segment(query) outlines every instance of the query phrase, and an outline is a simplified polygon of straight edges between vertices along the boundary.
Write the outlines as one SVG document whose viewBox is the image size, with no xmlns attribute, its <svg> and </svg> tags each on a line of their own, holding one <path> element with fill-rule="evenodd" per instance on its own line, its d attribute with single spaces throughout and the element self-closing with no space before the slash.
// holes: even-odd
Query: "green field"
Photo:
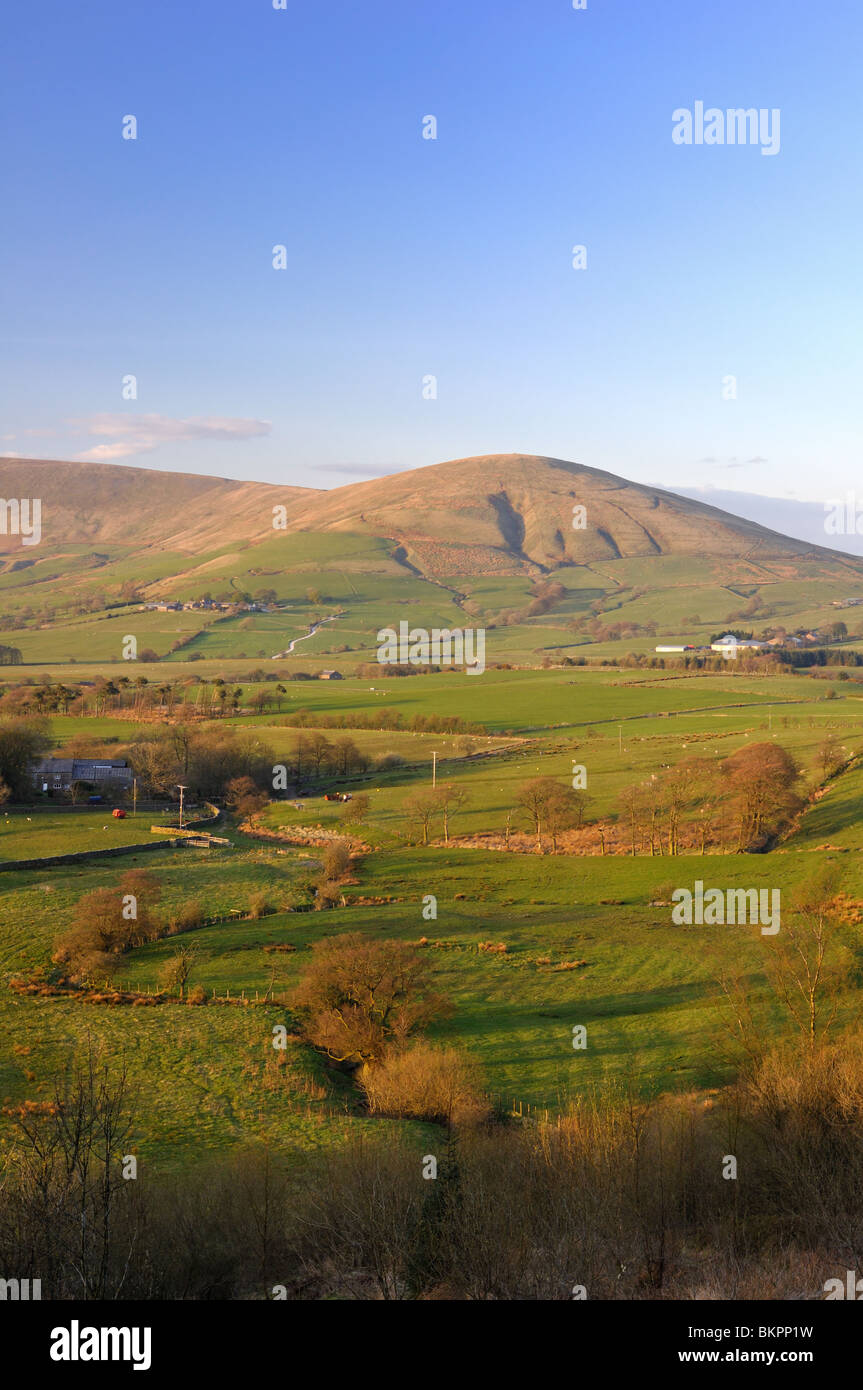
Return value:
<svg viewBox="0 0 863 1390">
<path fill-rule="evenodd" d="M 744 973 L 754 1005 L 771 1028 L 777 1011 L 764 976 L 765 944 L 756 927 L 676 928 L 670 919 L 669 893 L 698 879 L 723 887 L 781 887 L 784 896 L 825 863 L 837 870 L 848 898 L 863 897 L 863 870 L 854 829 L 863 785 L 857 754 L 863 749 L 863 701 L 855 684 L 845 681 L 828 701 L 824 682 L 802 674 L 767 678 L 724 671 L 710 676 L 589 668 L 291 684 L 277 710 L 218 720 L 221 729 L 256 730 L 280 760 L 326 715 L 453 715 L 485 725 L 490 737 L 354 728 L 322 730 L 329 739 L 348 735 L 371 760 L 393 752 L 401 763 L 334 781 L 371 799 L 367 820 L 356 833 L 369 847 L 344 890 L 345 904 L 327 912 L 300 912 L 324 852 L 319 846 L 256 841 L 226 823 L 231 848 L 164 851 L 0 875 L 0 1096 L 13 1103 L 46 1096 L 62 1060 L 92 1038 L 110 1055 L 126 1058 L 137 1090 L 141 1148 L 171 1167 L 209 1150 L 226 1151 L 263 1135 L 299 1151 L 341 1143 L 351 1134 L 391 1124 L 365 1118 L 349 1081 L 299 1041 L 283 1063 L 270 1056 L 273 1024 L 291 1018 L 288 999 L 314 940 L 347 931 L 425 944 L 438 985 L 455 1007 L 431 1032 L 474 1056 L 491 1095 L 553 1112 L 584 1088 L 609 1078 L 633 1078 L 640 1093 L 711 1088 L 731 1078 L 736 1062 L 717 1013 L 716 976 L 732 964 Z M 718 761 L 747 744 L 773 740 L 797 759 L 810 803 L 769 854 L 648 857 L 489 852 L 463 842 L 471 836 L 501 831 L 526 778 L 547 774 L 565 784 L 575 760 L 587 769 L 588 817 L 614 820 L 622 790 L 695 753 Z M 59 997 L 23 997 L 8 988 L 12 979 L 50 974 L 52 954 L 81 894 L 112 885 L 130 867 L 150 868 L 162 882 L 162 908 L 198 900 L 219 922 L 192 932 L 197 951 L 193 980 L 207 991 L 206 1006 L 89 1004 Z M 7 808 L 0 831 L 0 856 L 10 859 L 147 841 L 157 813 L 117 822 L 103 811 Z M 430 779 L 432 750 L 438 754 L 437 778 L 464 788 L 469 801 L 453 818 L 451 846 L 414 844 L 403 802 Z M 273 801 L 258 819 L 276 833 L 340 831 L 344 807 L 316 793 L 301 800 Z M 54 715 L 50 734 L 57 749 L 82 736 L 106 744 L 120 757 L 144 722 L 108 712 L 101 718 Z M 129 952 L 119 963 L 114 984 L 152 996 L 174 941 L 169 937 Z M 826 781 L 819 767 L 819 749 L 829 735 L 851 765 Z M 247 915 L 252 899 L 263 892 L 273 912 L 255 920 Z M 573 1051 L 572 1027 L 588 1027 L 588 1050 Z M 421 914 L 427 894 L 437 898 L 436 921 Z M 300 708 L 309 713 L 302 731 L 285 721 Z M 506 953 L 482 951 L 488 941 L 506 944 Z M 857 929 L 849 926 L 848 950 L 857 951 Z M 266 683 L 244 686 L 244 703 Z M 856 994 L 841 1007 L 853 1013 Z"/>
</svg>

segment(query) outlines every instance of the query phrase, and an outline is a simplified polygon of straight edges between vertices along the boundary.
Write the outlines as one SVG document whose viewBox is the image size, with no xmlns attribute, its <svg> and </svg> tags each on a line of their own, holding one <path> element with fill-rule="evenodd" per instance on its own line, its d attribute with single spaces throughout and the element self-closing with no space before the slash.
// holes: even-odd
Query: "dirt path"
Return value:
<svg viewBox="0 0 863 1390">
<path fill-rule="evenodd" d="M 308 633 L 291 641 L 287 649 L 273 655 L 270 659 L 275 660 L 285 657 L 291 654 L 298 643 L 302 641 L 307 640 L 316 634 L 325 623 L 333 621 L 340 615 L 334 614 L 313 625 Z"/>
</svg>

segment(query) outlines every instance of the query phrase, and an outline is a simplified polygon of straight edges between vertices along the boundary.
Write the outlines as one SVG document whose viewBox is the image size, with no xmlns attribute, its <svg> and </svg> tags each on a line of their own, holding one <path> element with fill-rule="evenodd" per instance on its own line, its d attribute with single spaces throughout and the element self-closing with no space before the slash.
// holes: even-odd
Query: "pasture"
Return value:
<svg viewBox="0 0 863 1390">
<path fill-rule="evenodd" d="M 490 736 L 325 728 L 329 740 L 348 735 L 371 758 L 394 753 L 403 761 L 337 782 L 371 799 L 366 820 L 351 831 L 370 846 L 343 887 L 343 906 L 307 912 L 323 855 L 320 846 L 256 841 L 227 821 L 230 848 L 149 853 L 61 868 L 0 875 L 0 1094 L 8 1104 L 44 1098 L 66 1058 L 92 1038 L 109 1056 L 127 1060 L 138 1096 L 141 1151 L 168 1168 L 265 1137 L 296 1153 L 343 1142 L 360 1131 L 381 1135 L 389 1123 L 365 1118 L 349 1081 L 297 1039 L 281 1060 L 272 1047 L 273 1023 L 292 1020 L 289 998 L 315 941 L 343 932 L 423 944 L 437 985 L 455 1006 L 431 1031 L 476 1058 L 489 1093 L 553 1112 L 577 1092 L 613 1077 L 645 1094 L 716 1087 L 731 1077 L 738 1061 L 718 1008 L 717 976 L 733 968 L 743 973 L 754 1009 L 768 1030 L 780 1025 L 765 975 L 767 945 L 756 927 L 682 928 L 671 923 L 669 893 L 698 879 L 722 886 L 781 887 L 784 902 L 822 866 L 834 868 L 849 899 L 863 899 L 863 870 L 854 829 L 863 786 L 856 756 L 863 747 L 863 702 L 853 682 L 840 683 L 832 700 L 823 681 L 802 675 L 767 678 L 726 672 L 704 677 L 589 667 L 554 671 L 491 671 L 481 678 L 454 675 L 292 684 L 278 710 L 218 720 L 219 727 L 254 731 L 286 760 L 302 730 L 284 722 L 298 708 L 319 716 L 452 713 L 485 724 Z M 694 753 L 719 761 L 746 744 L 773 740 L 793 753 L 813 800 L 771 853 L 689 856 L 518 854 L 467 847 L 463 838 L 501 830 L 525 779 L 544 774 L 566 784 L 574 761 L 587 768 L 588 818 L 617 816 L 621 790 Z M 84 894 L 112 885 L 131 867 L 150 869 L 162 884 L 161 913 L 194 901 L 218 920 L 183 937 L 196 947 L 191 984 L 201 985 L 208 1003 L 120 1005 L 13 992 L 14 978 L 50 978 L 54 951 Z M 0 856 L 14 858 L 149 840 L 153 812 L 116 822 L 103 810 L 7 809 L 0 819 Z M 452 818 L 453 844 L 416 845 L 405 812 L 405 798 L 430 783 L 432 750 L 438 752 L 437 779 L 463 787 L 469 800 Z M 316 793 L 299 802 L 274 800 L 259 819 L 271 831 L 341 831 L 345 808 Z M 50 726 L 57 750 L 81 735 L 108 743 L 118 756 L 142 724 L 107 711 L 103 718 L 56 716 Z M 176 938 L 167 937 L 130 951 L 118 963 L 114 984 L 153 997 Z M 825 782 L 818 752 L 827 736 L 838 742 L 850 766 Z M 859 929 L 852 919 L 843 930 L 849 959 L 859 952 Z M 581 1023 L 589 1030 L 586 1050 L 572 1049 L 572 1028 Z M 856 989 L 841 1004 L 842 1018 L 860 1006 Z M 429 894 L 436 898 L 436 919 L 422 916 Z M 253 900 L 264 900 L 263 916 L 248 916 Z"/>
</svg>

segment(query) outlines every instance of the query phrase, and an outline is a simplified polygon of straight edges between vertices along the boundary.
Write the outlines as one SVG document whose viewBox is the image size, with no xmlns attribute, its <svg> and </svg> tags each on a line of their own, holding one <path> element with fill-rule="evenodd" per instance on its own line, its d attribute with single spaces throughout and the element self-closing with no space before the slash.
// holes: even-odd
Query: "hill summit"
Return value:
<svg viewBox="0 0 863 1390">
<path fill-rule="evenodd" d="M 676 555 L 722 557 L 751 561 L 785 560 L 837 553 L 793 539 L 700 502 L 626 480 L 610 473 L 556 458 L 515 454 L 469 457 L 315 494 L 293 515 L 295 529 L 364 531 L 399 538 L 417 557 L 423 570 L 440 573 L 472 573 L 480 569 L 553 569 L 562 565 L 582 565 L 604 560 Z"/>
<path fill-rule="evenodd" d="M 614 474 L 556 458 L 518 454 L 499 454 L 464 458 L 326 490 L 281 486 L 109 464 L 13 459 L 0 459 L 0 486 L 3 498 L 40 496 L 42 504 L 43 553 L 59 554 L 65 545 L 121 546 L 125 552 L 171 551 L 195 556 L 221 545 L 251 545 L 273 540 L 273 507 L 282 507 L 286 532 L 350 532 L 392 543 L 401 559 L 427 575 L 544 573 L 561 567 L 613 560 L 658 557 L 706 558 L 787 565 L 806 560 L 863 569 L 851 556 L 790 538 L 696 500 L 626 480 Z M 16 552 L 22 543 L 16 535 L 0 534 L 0 551 Z"/>
</svg>

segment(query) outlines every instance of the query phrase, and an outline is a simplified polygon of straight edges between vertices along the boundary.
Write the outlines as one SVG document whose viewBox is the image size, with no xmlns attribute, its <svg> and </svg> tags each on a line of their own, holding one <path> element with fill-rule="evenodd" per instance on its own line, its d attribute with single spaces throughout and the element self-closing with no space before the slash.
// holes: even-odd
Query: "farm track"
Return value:
<svg viewBox="0 0 863 1390">
<path fill-rule="evenodd" d="M 339 615 L 334 613 L 313 626 L 308 633 L 292 640 L 289 644 L 288 648 L 273 655 L 270 659 L 275 660 L 281 659 L 291 654 L 298 643 L 307 640 L 315 635 L 323 626 L 326 623 L 334 621 Z"/>
</svg>

